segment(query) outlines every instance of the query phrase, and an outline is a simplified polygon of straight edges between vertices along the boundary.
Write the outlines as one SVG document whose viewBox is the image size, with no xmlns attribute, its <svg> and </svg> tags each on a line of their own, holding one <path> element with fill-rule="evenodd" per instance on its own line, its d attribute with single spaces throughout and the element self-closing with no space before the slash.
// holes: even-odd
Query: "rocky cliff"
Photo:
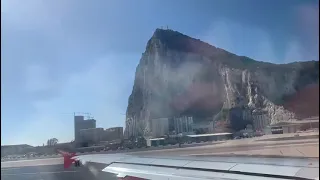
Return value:
<svg viewBox="0 0 320 180">
<path fill-rule="evenodd" d="M 147 44 L 146 49 L 141 58 L 136 70 L 134 85 L 132 92 L 129 98 L 127 110 L 127 119 L 136 119 L 139 121 L 155 118 L 179 116 L 184 115 L 191 115 L 194 117 L 214 117 L 224 109 L 230 109 L 238 107 L 245 107 L 246 109 L 257 110 L 265 112 L 272 123 L 283 121 L 288 121 L 295 118 L 302 118 L 312 116 L 317 116 L 319 113 L 319 103 L 318 99 L 319 89 L 319 61 L 296 62 L 287 64 L 275 64 L 264 62 L 259 62 L 244 56 L 238 56 L 234 54 L 210 45 L 197 39 L 192 38 L 175 31 L 167 30 L 157 29 Z M 305 107 L 299 107 L 299 104 Z"/>
</svg>

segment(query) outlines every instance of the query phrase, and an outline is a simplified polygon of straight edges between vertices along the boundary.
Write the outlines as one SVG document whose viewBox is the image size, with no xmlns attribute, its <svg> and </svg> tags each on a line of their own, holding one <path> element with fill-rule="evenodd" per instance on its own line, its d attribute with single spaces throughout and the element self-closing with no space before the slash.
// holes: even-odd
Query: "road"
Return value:
<svg viewBox="0 0 320 180">
<path fill-rule="evenodd" d="M 21 167 L 5 168 L 1 168 L 1 179 L 4 180 L 104 180 L 108 179 L 113 180 L 117 180 L 116 175 L 108 173 L 101 171 L 105 166 L 99 164 L 95 164 L 91 163 L 89 168 L 85 167 L 77 167 L 79 168 L 71 167 L 68 169 L 64 169 L 62 164 L 56 165 L 29 166 Z"/>
</svg>

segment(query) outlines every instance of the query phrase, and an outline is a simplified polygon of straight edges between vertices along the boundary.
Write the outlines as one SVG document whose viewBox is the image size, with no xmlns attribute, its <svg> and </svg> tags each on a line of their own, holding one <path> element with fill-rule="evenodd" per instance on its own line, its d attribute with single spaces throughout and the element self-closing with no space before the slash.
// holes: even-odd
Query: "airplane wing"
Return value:
<svg viewBox="0 0 320 180">
<path fill-rule="evenodd" d="M 226 156 L 222 157 L 210 156 L 206 157 L 182 156 L 169 157 L 159 156 L 140 156 L 120 154 L 94 154 L 90 155 L 84 155 L 69 157 L 74 161 L 76 166 L 81 164 L 86 165 L 93 163 L 104 164 L 102 171 L 115 174 L 122 179 L 157 179 L 161 180 L 165 179 L 172 180 L 188 180 L 211 179 L 238 179 L 245 180 L 250 179 L 254 180 L 259 179 L 263 180 L 278 179 L 319 179 L 319 159 L 293 158 L 276 158 L 254 157 L 240 157 L 234 156 L 230 157 Z"/>
</svg>

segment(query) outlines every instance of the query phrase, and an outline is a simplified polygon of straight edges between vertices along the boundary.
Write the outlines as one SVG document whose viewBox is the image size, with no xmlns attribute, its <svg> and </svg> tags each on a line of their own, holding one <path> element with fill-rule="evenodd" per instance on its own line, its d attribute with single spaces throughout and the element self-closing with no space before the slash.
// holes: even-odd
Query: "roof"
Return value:
<svg viewBox="0 0 320 180">
<path fill-rule="evenodd" d="M 310 123 L 319 122 L 319 119 L 313 119 L 311 120 L 297 120 L 291 121 L 279 122 L 275 124 L 270 125 L 270 127 L 281 126 L 295 125 L 302 124 Z"/>
<path fill-rule="evenodd" d="M 213 136 L 228 135 L 232 134 L 233 133 L 229 133 L 225 132 L 226 133 L 220 133 L 206 134 L 191 135 L 186 135 L 189 137 L 200 137 Z"/>
<path fill-rule="evenodd" d="M 153 139 L 148 139 L 151 140 L 165 140 L 165 138 L 151 138 Z"/>
</svg>

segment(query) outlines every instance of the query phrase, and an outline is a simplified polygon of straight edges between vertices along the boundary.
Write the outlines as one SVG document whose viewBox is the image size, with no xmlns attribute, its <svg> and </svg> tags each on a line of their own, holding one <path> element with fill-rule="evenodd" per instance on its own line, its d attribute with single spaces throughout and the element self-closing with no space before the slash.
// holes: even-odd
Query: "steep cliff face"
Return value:
<svg viewBox="0 0 320 180">
<path fill-rule="evenodd" d="M 313 89 L 313 92 L 318 92 L 319 78 L 319 61 L 298 62 L 287 64 L 274 64 L 256 61 L 247 57 L 235 55 L 222 49 L 217 48 L 199 40 L 187 36 L 175 31 L 157 29 L 151 39 L 149 40 L 145 51 L 136 70 L 134 85 L 132 93 L 129 98 L 127 110 L 127 119 L 133 118 L 141 121 L 154 118 L 169 117 L 184 115 L 191 115 L 195 117 L 205 117 L 214 116 L 219 113 L 222 109 L 230 109 L 236 107 L 246 107 L 252 109 L 257 109 L 265 111 L 273 124 L 279 121 L 287 121 L 294 118 L 300 118 L 318 115 L 319 102 L 313 102 L 304 106 L 316 106 L 317 110 L 303 114 L 296 114 L 301 113 L 296 106 L 292 107 L 296 94 L 303 91 L 306 87 Z"/>
</svg>

